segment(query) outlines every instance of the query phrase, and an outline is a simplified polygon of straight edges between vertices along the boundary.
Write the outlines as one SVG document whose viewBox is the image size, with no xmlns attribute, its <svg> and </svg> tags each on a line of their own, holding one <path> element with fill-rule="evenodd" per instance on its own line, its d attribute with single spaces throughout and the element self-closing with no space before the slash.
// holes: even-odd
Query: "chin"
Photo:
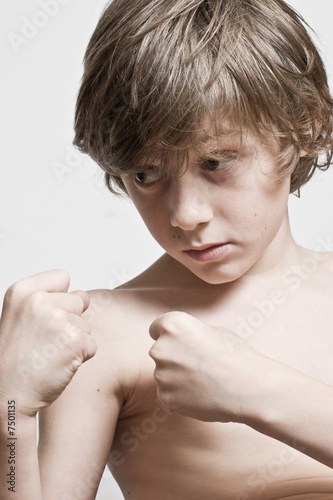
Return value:
<svg viewBox="0 0 333 500">
<path fill-rule="evenodd" d="M 213 269 L 208 272 L 204 272 L 203 271 L 189 269 L 190 271 L 203 281 L 208 284 L 215 285 L 220 285 L 236 281 L 240 278 L 246 273 L 247 269 L 243 270 L 233 270 L 225 268 L 226 269 L 217 269 L 213 270 Z"/>
</svg>

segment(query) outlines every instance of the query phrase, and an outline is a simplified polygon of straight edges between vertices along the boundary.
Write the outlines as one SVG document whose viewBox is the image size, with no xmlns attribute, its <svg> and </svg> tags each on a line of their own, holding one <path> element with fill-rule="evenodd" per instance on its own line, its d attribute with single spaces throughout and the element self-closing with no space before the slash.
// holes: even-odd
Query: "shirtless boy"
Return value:
<svg viewBox="0 0 333 500">
<path fill-rule="evenodd" d="M 68 293 L 69 277 L 63 270 L 46 272 L 15 283 L 6 294 L 0 328 L 1 499 L 29 500 L 94 500 L 105 465 L 109 465 L 127 500 L 327 500 L 333 498 L 333 257 L 327 253 L 307 250 L 294 243 L 288 223 L 287 203 L 290 192 L 297 192 L 317 167 L 327 168 L 332 156 L 332 104 L 322 63 L 298 16 L 281 0 L 141 0 L 114 0 L 104 13 L 87 50 L 84 75 L 77 103 L 75 144 L 99 163 L 111 190 L 121 189 L 129 195 L 147 226 L 166 253 L 144 273 L 116 290 Z M 40 443 L 36 452 L 36 413 L 40 413 Z M 31 352 L 38 352 L 42 362 L 36 365 Z M 14 435 L 9 433 L 15 415 Z M 9 465 L 9 456 L 15 457 L 15 465 Z"/>
</svg>

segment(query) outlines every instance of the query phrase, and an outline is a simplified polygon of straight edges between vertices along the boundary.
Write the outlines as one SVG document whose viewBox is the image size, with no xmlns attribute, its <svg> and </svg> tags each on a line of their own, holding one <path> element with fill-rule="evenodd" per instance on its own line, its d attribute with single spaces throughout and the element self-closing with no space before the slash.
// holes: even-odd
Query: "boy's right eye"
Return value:
<svg viewBox="0 0 333 500">
<path fill-rule="evenodd" d="M 157 168 L 151 167 L 144 170 L 146 171 L 139 172 L 135 174 L 135 181 L 140 184 L 147 185 L 152 184 L 160 180 L 161 178 L 161 173 L 159 169 Z"/>
</svg>

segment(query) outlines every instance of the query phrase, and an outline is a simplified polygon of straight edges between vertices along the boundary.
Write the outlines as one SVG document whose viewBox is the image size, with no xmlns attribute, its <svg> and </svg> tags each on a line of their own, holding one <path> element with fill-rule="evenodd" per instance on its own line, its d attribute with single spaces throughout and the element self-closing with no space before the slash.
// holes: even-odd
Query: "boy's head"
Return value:
<svg viewBox="0 0 333 500">
<path fill-rule="evenodd" d="M 331 159 L 333 117 L 332 112 L 333 103 L 329 93 L 324 67 L 300 17 L 282 0 L 176 0 L 114 0 L 104 12 L 92 37 L 85 56 L 85 70 L 77 103 L 75 145 L 88 154 L 104 169 L 109 189 L 125 189 L 120 175 L 127 172 L 137 172 L 143 159 L 159 157 L 165 166 L 171 155 L 183 163 L 189 150 L 193 148 L 204 155 L 205 138 L 248 131 L 260 136 L 273 131 L 281 146 L 278 162 L 277 176 L 282 179 L 291 174 L 291 192 L 297 191 L 310 178 L 317 167 L 327 167 Z M 325 155 L 320 166 L 319 155 Z"/>
</svg>

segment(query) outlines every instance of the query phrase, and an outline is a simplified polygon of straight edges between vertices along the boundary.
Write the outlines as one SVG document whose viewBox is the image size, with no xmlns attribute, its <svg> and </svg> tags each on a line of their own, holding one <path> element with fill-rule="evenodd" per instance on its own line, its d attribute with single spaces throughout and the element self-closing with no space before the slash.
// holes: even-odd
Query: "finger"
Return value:
<svg viewBox="0 0 333 500">
<path fill-rule="evenodd" d="M 72 294 L 77 296 L 80 297 L 83 303 L 83 308 L 81 313 L 85 312 L 88 308 L 90 304 L 90 298 L 87 292 L 80 290 L 76 290 L 69 293 L 70 296 Z"/>
<path fill-rule="evenodd" d="M 149 355 L 153 360 L 156 364 L 156 353 L 155 344 L 153 344 L 153 346 L 149 349 L 148 353 Z"/>
<path fill-rule="evenodd" d="M 75 338 L 79 338 L 83 334 L 91 335 L 91 329 L 89 325 L 83 318 L 83 317 L 72 313 L 68 313 L 65 317 L 64 322 L 60 328 L 66 333 L 66 338 L 72 339 Z"/>
<path fill-rule="evenodd" d="M 90 335 L 86 334 L 85 337 L 85 344 L 82 352 L 83 354 L 83 362 L 84 362 L 90 359 L 96 354 L 97 348 L 97 343 L 95 339 Z"/>
<path fill-rule="evenodd" d="M 67 292 L 70 282 L 70 276 L 66 271 L 57 269 L 58 270 L 52 270 L 39 273 L 21 280 L 14 285 L 14 287 L 19 288 L 21 292 L 26 292 L 26 293 L 35 291 L 58 292 Z"/>
<path fill-rule="evenodd" d="M 97 350 L 97 343 L 95 339 L 91 334 L 91 331 L 83 321 L 82 319 L 77 317 L 73 317 L 70 323 L 64 330 L 66 332 L 66 336 L 63 337 L 65 341 L 64 345 L 72 345 L 73 349 L 78 353 L 78 355 L 83 362 L 93 357 Z"/>
<path fill-rule="evenodd" d="M 179 311 L 172 311 L 163 314 L 155 319 L 153 323 L 150 326 L 149 331 L 150 335 L 154 340 L 158 340 L 162 334 L 176 333 L 185 329 L 188 328 L 188 322 L 193 320 L 197 322 L 195 318 L 191 316 L 186 313 Z"/>
<path fill-rule="evenodd" d="M 49 301 L 55 306 L 67 312 L 72 313 L 77 315 L 81 315 L 88 306 L 89 304 L 89 295 L 87 300 L 84 295 L 86 293 L 82 291 L 82 295 L 75 292 L 69 293 L 56 293 L 48 294 L 45 298 Z"/>
</svg>

